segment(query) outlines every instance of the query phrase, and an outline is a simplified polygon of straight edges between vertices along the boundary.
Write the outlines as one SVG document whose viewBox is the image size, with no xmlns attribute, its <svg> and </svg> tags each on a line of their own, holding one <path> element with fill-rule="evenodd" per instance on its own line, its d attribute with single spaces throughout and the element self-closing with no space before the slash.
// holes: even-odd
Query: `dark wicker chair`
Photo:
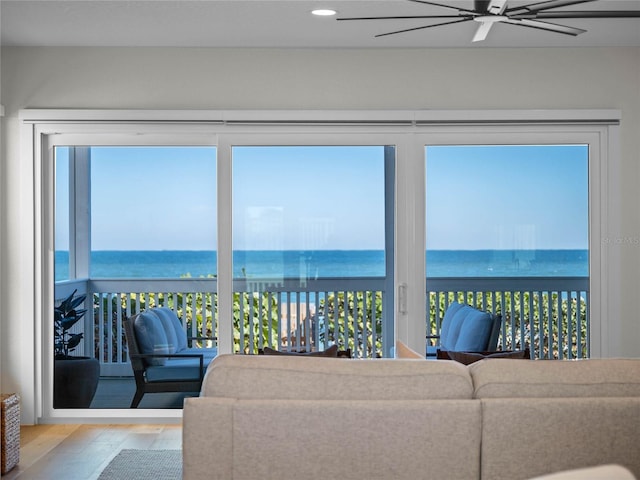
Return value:
<svg viewBox="0 0 640 480">
<path fill-rule="evenodd" d="M 148 393 L 179 392 L 200 392 L 205 370 L 210 360 L 204 353 L 192 353 L 195 349 L 187 349 L 190 351 L 173 354 L 146 354 L 141 352 L 134 325 L 137 314 L 128 319 L 123 319 L 124 330 L 128 348 L 128 353 L 133 371 L 136 384 L 136 391 L 129 408 L 137 408 L 144 395 Z M 174 365 L 169 365 L 166 371 L 175 374 L 175 378 L 171 378 L 171 373 L 165 376 L 161 373 L 164 366 L 150 365 L 150 359 L 166 359 L 168 365 L 173 360 L 177 360 L 180 364 L 177 369 Z M 152 368 L 156 374 L 151 376 L 147 374 Z M 185 368 L 180 371 L 180 365 Z"/>
</svg>

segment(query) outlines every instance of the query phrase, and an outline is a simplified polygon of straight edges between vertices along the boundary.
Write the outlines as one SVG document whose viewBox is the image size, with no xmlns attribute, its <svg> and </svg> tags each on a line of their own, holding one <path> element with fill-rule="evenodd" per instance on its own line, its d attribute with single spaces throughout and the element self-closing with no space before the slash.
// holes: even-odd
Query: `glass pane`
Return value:
<svg viewBox="0 0 640 480">
<path fill-rule="evenodd" d="M 70 329 L 63 332 L 62 323 L 57 323 L 54 393 L 54 408 L 129 408 L 136 391 L 124 330 L 123 319 L 153 307 L 167 307 L 174 312 L 185 337 L 206 337 L 210 339 L 187 343 L 187 347 L 215 347 L 217 327 L 216 275 L 217 271 L 216 149 L 212 147 L 133 147 L 127 146 L 109 147 L 56 147 L 56 266 L 55 303 L 58 308 L 66 298 L 86 298 L 74 311 L 80 318 Z M 59 360 L 68 356 L 84 356 L 98 363 L 100 375 L 96 389 L 87 405 L 80 403 L 58 374 Z M 145 394 L 138 408 L 181 408 L 185 393 Z M 167 338 L 167 349 L 174 344 Z M 72 343 L 64 350 L 65 340 Z M 68 257 L 66 272 L 64 254 Z M 78 309 L 87 311 L 78 315 Z"/>
<path fill-rule="evenodd" d="M 91 151 L 91 278 L 170 278 L 212 276 L 216 274 L 216 176 L 215 153 L 211 147 L 93 147 Z"/>
<path fill-rule="evenodd" d="M 530 347 L 537 356 L 560 358 L 586 355 L 587 343 L 589 253 L 588 196 L 588 145 L 470 145 L 464 146 L 426 146 L 426 270 L 430 309 L 430 331 L 436 334 L 447 304 L 454 300 L 503 314 L 501 345 L 504 349 Z"/>
<path fill-rule="evenodd" d="M 385 146 L 346 147 L 314 146 L 295 147 L 291 146 L 254 147 L 233 147 L 233 246 L 234 286 L 237 316 L 235 320 L 235 350 L 252 354 L 266 347 L 277 350 L 300 351 L 323 350 L 335 344 L 342 350 L 350 349 L 353 356 L 375 356 L 380 353 L 382 326 L 381 312 L 385 277 L 385 154 Z"/>
<path fill-rule="evenodd" d="M 54 266 L 55 276 L 55 282 L 70 279 L 69 268 L 69 147 L 57 147 L 54 151 L 55 166 L 54 170 L 55 182 L 55 262 Z"/>
</svg>

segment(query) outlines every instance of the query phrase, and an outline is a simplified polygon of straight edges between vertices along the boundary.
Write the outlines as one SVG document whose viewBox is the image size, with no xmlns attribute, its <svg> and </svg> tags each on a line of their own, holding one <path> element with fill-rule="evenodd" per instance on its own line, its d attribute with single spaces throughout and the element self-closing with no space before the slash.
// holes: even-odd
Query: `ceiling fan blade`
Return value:
<svg viewBox="0 0 640 480">
<path fill-rule="evenodd" d="M 445 19 L 449 18 L 454 19 L 460 19 L 462 15 L 418 15 L 414 16 L 387 16 L 365 17 L 343 17 L 335 19 L 341 21 L 348 20 L 382 20 L 405 19 Z"/>
<path fill-rule="evenodd" d="M 634 10 L 630 11 L 578 11 L 542 12 L 534 14 L 531 18 L 543 19 L 564 18 L 636 18 L 640 17 L 640 10 Z M 528 15 L 522 16 L 518 15 L 517 18 L 528 18 Z"/>
<path fill-rule="evenodd" d="M 551 9 L 578 4 L 591 2 L 595 0 L 546 0 L 548 1 L 538 2 L 521 6 L 509 8 L 505 10 L 505 14 L 510 16 L 512 15 L 529 14 L 546 10 Z"/>
<path fill-rule="evenodd" d="M 495 22 L 481 22 L 477 29 L 475 34 L 472 40 L 472 42 L 476 42 L 485 40 L 491 28 Z"/>
<path fill-rule="evenodd" d="M 376 38 L 391 35 L 408 32 L 413 31 L 435 27 L 439 26 L 452 24 L 465 22 L 473 20 L 474 17 L 471 16 L 453 21 L 434 24 L 406 29 L 391 32 L 375 35 Z"/>
<path fill-rule="evenodd" d="M 507 19 L 500 22 L 503 23 L 522 26 L 548 31 L 574 36 L 576 36 L 587 31 L 586 30 L 568 26 L 555 24 L 547 22 L 542 22 L 537 20 L 525 19 Z"/>
<path fill-rule="evenodd" d="M 425 4 L 429 5 L 442 7 L 444 8 L 453 9 L 460 12 L 464 12 L 468 14 L 476 14 L 476 12 L 475 11 L 449 5 L 442 4 L 425 0 L 408 0 L 417 3 Z"/>
</svg>

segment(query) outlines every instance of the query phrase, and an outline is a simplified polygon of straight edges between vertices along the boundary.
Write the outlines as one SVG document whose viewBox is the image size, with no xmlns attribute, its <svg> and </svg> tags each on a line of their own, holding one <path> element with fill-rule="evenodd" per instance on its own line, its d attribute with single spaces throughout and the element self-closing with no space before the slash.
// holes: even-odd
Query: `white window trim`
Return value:
<svg viewBox="0 0 640 480">
<path fill-rule="evenodd" d="M 424 198 L 424 145 L 436 141 L 434 135 L 456 136 L 472 125 L 471 132 L 480 132 L 500 126 L 504 133 L 527 126 L 535 130 L 545 125 L 558 125 L 598 137 L 600 163 L 590 169 L 590 203 L 598 226 L 590 236 L 590 249 L 598 245 L 597 265 L 591 269 L 592 277 L 598 276 L 591 286 L 591 357 L 615 356 L 619 351 L 620 312 L 619 285 L 620 252 L 618 241 L 621 226 L 619 189 L 620 169 L 619 110 L 371 111 L 332 111 L 84 110 L 22 110 L 19 115 L 21 132 L 21 161 L 24 166 L 24 198 L 29 200 L 20 205 L 20 216 L 26 220 L 19 235 L 26 246 L 17 262 L 33 274 L 19 277 L 19 298 L 12 299 L 22 305 L 17 310 L 23 318 L 34 318 L 32 323 L 26 322 L 19 343 L 25 356 L 14 374 L 19 378 L 23 399 L 23 421 L 29 423 L 96 422 L 179 421 L 182 411 L 136 410 L 80 410 L 54 414 L 43 406 L 43 389 L 52 387 L 43 372 L 51 371 L 51 354 L 44 358 L 43 317 L 53 307 L 51 278 L 47 278 L 48 266 L 53 263 L 52 216 L 47 210 L 50 196 L 51 172 L 44 168 L 50 136 L 55 134 L 78 135 L 74 143 L 79 145 L 93 134 L 104 140 L 110 136 L 131 135 L 131 143 L 147 144 L 173 135 L 190 143 L 217 141 L 220 159 L 225 157 L 220 145 L 229 145 L 226 135 L 283 134 L 339 135 L 382 134 L 397 141 L 378 140 L 376 144 L 389 143 L 397 146 L 396 180 L 407 187 L 396 192 L 396 260 L 395 285 L 406 286 L 406 310 L 396 312 L 396 337 L 415 347 L 425 338 L 424 273 L 414 267 L 421 257 L 424 266 L 424 202 L 416 202 L 414 198 Z M 221 179 L 231 178 L 230 163 L 224 161 L 218 165 L 219 184 L 218 201 L 231 199 L 230 183 L 226 188 Z M 218 220 L 221 230 L 228 230 L 229 239 L 219 238 L 218 248 L 230 248 L 230 214 L 221 211 L 219 205 Z M 423 161 L 406 161 L 412 157 Z"/>
</svg>

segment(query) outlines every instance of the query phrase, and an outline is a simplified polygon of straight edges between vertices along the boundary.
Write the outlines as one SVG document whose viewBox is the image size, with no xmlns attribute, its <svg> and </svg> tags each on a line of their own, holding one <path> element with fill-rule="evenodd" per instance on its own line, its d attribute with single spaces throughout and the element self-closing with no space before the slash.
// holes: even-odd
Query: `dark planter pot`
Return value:
<svg viewBox="0 0 640 480">
<path fill-rule="evenodd" d="M 86 357 L 69 357 L 65 359 L 56 359 L 54 362 L 54 389 L 53 408 L 89 408 L 96 391 L 98 383 L 100 371 L 100 365 L 97 359 Z"/>
</svg>

